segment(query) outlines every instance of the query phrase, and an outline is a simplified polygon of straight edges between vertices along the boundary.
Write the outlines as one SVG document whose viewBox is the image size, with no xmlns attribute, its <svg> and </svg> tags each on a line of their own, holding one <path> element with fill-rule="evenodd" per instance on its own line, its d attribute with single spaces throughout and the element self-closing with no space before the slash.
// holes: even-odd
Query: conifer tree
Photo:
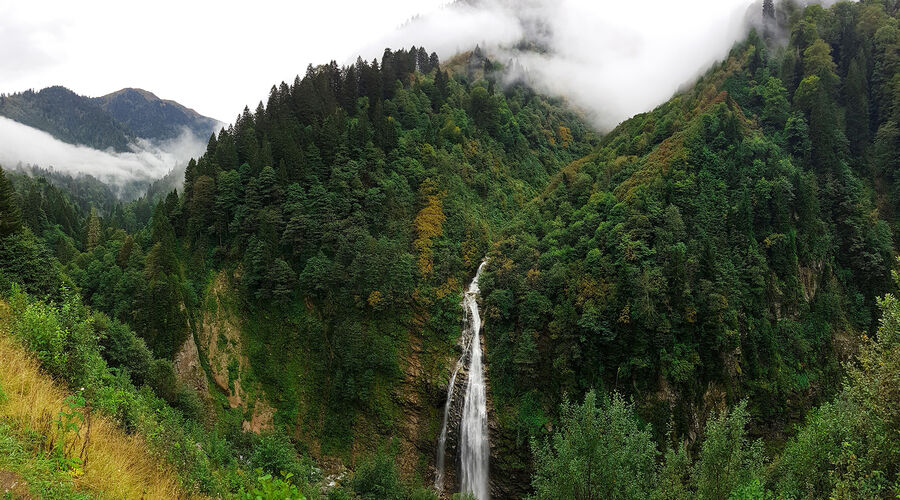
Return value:
<svg viewBox="0 0 900 500">
<path fill-rule="evenodd" d="M 21 228 L 21 212 L 12 185 L 6 177 L 1 166 L 0 169 L 0 237 L 5 237 L 17 231 Z"/>
<path fill-rule="evenodd" d="M 869 106 L 867 94 L 867 84 L 865 72 L 864 52 L 860 51 L 859 55 L 851 61 L 849 67 L 844 87 L 844 97 L 846 104 L 846 134 L 853 154 L 860 154 L 869 137 Z"/>
</svg>

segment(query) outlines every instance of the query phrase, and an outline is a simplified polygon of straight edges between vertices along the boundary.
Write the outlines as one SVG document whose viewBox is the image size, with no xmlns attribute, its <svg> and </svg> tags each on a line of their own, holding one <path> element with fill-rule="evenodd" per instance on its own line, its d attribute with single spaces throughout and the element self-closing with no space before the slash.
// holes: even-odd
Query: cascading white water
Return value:
<svg viewBox="0 0 900 500">
<path fill-rule="evenodd" d="M 488 469 L 489 449 L 486 395 L 482 360 L 483 356 L 480 339 L 481 320 L 477 302 L 479 291 L 478 280 L 487 261 L 481 263 L 474 278 L 464 296 L 462 304 L 465 316 L 462 334 L 463 351 L 456 365 L 450 380 L 442 427 L 438 445 L 435 486 L 437 490 L 442 491 L 445 471 L 445 451 L 450 412 L 457 376 L 467 357 L 469 362 L 462 416 L 459 425 L 460 473 L 461 492 L 472 493 L 479 500 L 488 500 Z"/>
<path fill-rule="evenodd" d="M 465 296 L 464 303 L 471 315 L 470 323 L 473 331 L 470 350 L 470 358 L 462 419 L 460 425 L 461 489 L 462 493 L 473 493 L 478 500 L 489 499 L 488 486 L 488 465 L 489 451 L 486 394 L 482 360 L 482 351 L 480 339 L 481 321 L 477 303 L 479 289 L 477 281 L 485 261 L 479 267 L 478 271 Z"/>
</svg>

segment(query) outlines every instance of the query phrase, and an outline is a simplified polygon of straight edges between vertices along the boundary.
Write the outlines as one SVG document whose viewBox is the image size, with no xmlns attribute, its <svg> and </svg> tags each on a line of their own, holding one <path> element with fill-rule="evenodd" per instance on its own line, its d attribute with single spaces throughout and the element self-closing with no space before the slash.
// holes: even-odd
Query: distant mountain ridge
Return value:
<svg viewBox="0 0 900 500">
<path fill-rule="evenodd" d="M 136 88 L 126 88 L 91 100 L 102 109 L 133 132 L 137 137 L 161 139 L 172 139 L 180 134 L 182 127 L 186 127 L 199 136 L 204 138 L 222 126 L 217 120 L 204 116 L 174 101 L 161 99 L 151 92 Z"/>
<path fill-rule="evenodd" d="M 154 94 L 143 89 L 127 88 L 96 98 L 82 96 L 65 87 L 53 86 L 36 92 L 32 90 L 0 97 L 0 115 L 46 132 L 67 143 L 83 145 L 102 150 L 112 149 L 117 152 L 129 151 L 129 144 L 140 138 L 155 140 L 166 140 L 176 138 L 185 127 L 198 137 L 206 137 L 220 127 L 220 123 L 174 101 L 160 99 Z"/>
<path fill-rule="evenodd" d="M 128 151 L 128 144 L 134 140 L 134 134 L 88 98 L 81 96 L 62 86 L 52 86 L 35 93 L 31 90 L 7 96 L 0 97 L 0 115 L 48 133 L 64 142 L 89 146 L 101 150 L 112 149 L 118 152 Z"/>
</svg>

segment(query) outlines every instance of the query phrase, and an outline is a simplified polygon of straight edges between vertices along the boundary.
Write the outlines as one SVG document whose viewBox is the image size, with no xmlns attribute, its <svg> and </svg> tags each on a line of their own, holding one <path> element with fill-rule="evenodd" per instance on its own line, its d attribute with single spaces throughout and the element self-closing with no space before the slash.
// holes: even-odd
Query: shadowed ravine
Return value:
<svg viewBox="0 0 900 500">
<path fill-rule="evenodd" d="M 437 452 L 435 488 L 443 493 L 445 487 L 446 471 L 446 454 L 448 426 L 458 427 L 459 445 L 459 463 L 458 476 L 461 492 L 472 494 L 480 500 L 489 499 L 488 463 L 489 457 L 489 446 L 486 392 L 483 365 L 483 356 L 480 336 L 481 320 L 477 302 L 479 291 L 478 280 L 485 265 L 485 260 L 479 267 L 463 298 L 464 319 L 461 340 L 463 351 L 456 364 L 450 380 Z M 467 361 L 466 380 L 462 413 L 457 421 L 451 422 L 451 409 L 456 391 L 456 378 Z"/>
</svg>

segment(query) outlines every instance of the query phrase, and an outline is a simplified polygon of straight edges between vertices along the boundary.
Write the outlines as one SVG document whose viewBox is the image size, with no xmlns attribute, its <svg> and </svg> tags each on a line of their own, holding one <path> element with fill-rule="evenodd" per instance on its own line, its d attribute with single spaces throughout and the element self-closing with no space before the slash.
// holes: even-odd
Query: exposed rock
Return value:
<svg viewBox="0 0 900 500">
<path fill-rule="evenodd" d="M 799 276 L 804 298 L 807 303 L 811 302 L 815 297 L 817 291 L 823 278 L 824 261 L 817 261 L 809 266 L 799 266 Z"/>
<path fill-rule="evenodd" d="M 187 384 L 199 393 L 202 397 L 208 397 L 209 393 L 209 388 L 206 374 L 202 367 L 196 343 L 193 336 L 189 335 L 187 339 L 184 343 L 175 357 L 174 365 L 176 374 L 181 381 Z"/>
<path fill-rule="evenodd" d="M 241 408 L 245 414 L 245 419 L 242 423 L 242 429 L 257 432 L 272 428 L 272 420 L 275 410 L 266 402 L 264 394 L 258 383 L 248 388 L 243 383 L 250 368 L 249 362 L 244 351 L 241 335 L 242 323 L 235 313 L 223 304 L 227 296 L 231 292 L 225 272 L 221 271 L 215 276 L 208 292 L 204 306 L 198 319 L 196 335 L 199 345 L 205 352 L 209 367 L 209 375 L 218 389 L 224 394 L 231 408 Z"/>
</svg>

